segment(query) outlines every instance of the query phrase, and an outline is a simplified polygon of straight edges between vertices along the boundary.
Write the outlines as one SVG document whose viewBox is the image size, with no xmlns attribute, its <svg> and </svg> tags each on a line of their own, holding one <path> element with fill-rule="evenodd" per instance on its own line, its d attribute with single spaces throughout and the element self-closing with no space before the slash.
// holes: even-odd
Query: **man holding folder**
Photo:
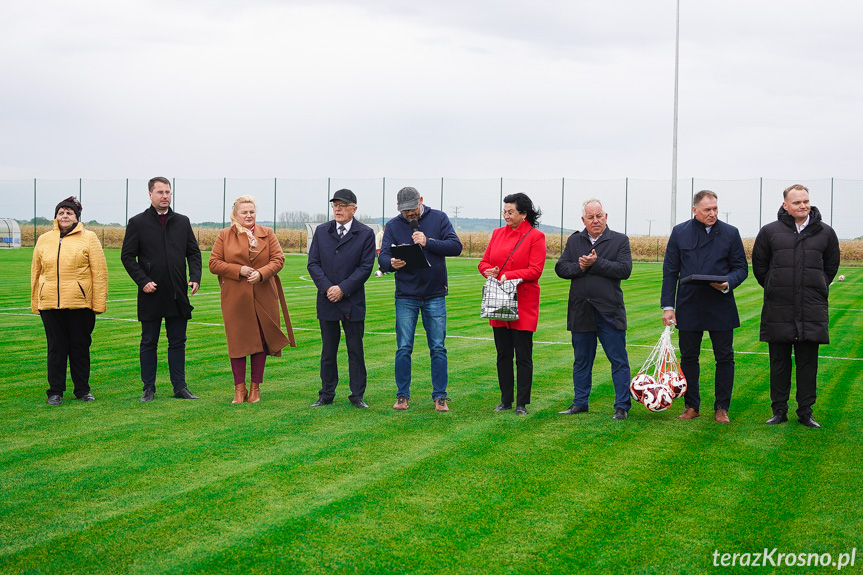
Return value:
<svg viewBox="0 0 863 575">
<path fill-rule="evenodd" d="M 437 411 L 448 412 L 447 399 L 448 367 L 445 344 L 446 326 L 446 305 L 445 296 L 449 293 L 445 257 L 460 255 L 462 245 L 448 217 L 444 212 L 425 206 L 419 193 L 414 187 L 404 187 L 397 194 L 399 215 L 387 222 L 378 261 L 382 272 L 395 272 L 395 303 L 397 348 L 395 360 L 395 377 L 397 388 L 396 410 L 405 410 L 409 407 L 411 375 L 411 357 L 418 316 L 421 312 L 431 360 L 432 398 Z M 393 256 L 393 248 L 403 245 L 418 245 L 424 258 L 401 259 Z"/>
<path fill-rule="evenodd" d="M 716 362 L 714 416 L 716 422 L 729 423 L 728 411 L 733 387 L 734 371 L 733 329 L 739 327 L 740 323 L 733 290 L 743 282 L 749 273 L 743 245 L 737 228 L 718 220 L 717 194 L 708 190 L 702 190 L 693 197 L 693 218 L 674 227 L 668 242 L 664 259 L 661 301 L 664 325 L 677 325 L 681 358 L 681 369 L 686 380 L 685 410 L 677 419 L 690 420 L 700 416 L 699 378 L 700 374 L 699 357 L 704 330 L 709 332 Z"/>
</svg>

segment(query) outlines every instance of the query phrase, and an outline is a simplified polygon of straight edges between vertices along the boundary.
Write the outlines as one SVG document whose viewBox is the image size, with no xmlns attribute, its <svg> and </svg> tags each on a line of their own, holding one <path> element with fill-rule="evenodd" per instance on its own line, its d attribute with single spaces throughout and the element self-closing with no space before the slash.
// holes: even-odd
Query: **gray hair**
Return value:
<svg viewBox="0 0 863 575">
<path fill-rule="evenodd" d="M 601 201 L 598 199 L 594 198 L 590 198 L 583 203 L 582 215 L 586 217 L 586 209 L 587 205 L 592 204 L 598 204 L 604 213 L 604 208 Z"/>
<path fill-rule="evenodd" d="M 707 196 L 709 196 L 718 201 L 718 197 L 716 193 L 712 191 L 708 190 L 702 190 L 698 192 L 693 196 L 692 204 L 694 208 L 696 206 Z"/>
</svg>

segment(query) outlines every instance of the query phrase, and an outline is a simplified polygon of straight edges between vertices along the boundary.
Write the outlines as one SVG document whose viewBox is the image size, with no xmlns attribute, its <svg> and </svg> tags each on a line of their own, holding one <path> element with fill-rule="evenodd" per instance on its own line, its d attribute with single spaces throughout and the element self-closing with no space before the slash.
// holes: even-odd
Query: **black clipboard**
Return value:
<svg viewBox="0 0 863 575">
<path fill-rule="evenodd" d="M 392 257 L 402 260 L 406 262 L 405 266 L 395 271 L 412 271 L 431 267 L 424 254 L 422 247 L 418 244 L 403 244 L 391 246 L 391 251 Z"/>
<path fill-rule="evenodd" d="M 700 285 L 708 285 L 712 283 L 723 283 L 728 281 L 728 276 L 693 274 L 679 280 L 679 284 Z"/>
</svg>

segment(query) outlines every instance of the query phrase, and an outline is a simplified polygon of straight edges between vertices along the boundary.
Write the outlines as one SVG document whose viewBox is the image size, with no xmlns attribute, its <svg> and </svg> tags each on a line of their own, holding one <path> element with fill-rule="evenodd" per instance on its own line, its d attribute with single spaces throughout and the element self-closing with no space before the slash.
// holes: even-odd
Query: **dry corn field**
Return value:
<svg viewBox="0 0 863 575">
<path fill-rule="evenodd" d="M 667 236 L 635 236 L 630 238 L 633 259 L 637 261 L 659 261 L 663 260 Z M 290 229 L 277 229 L 276 234 L 285 252 L 292 253 L 301 253 L 306 251 L 306 230 Z M 491 233 L 472 232 L 458 234 L 464 246 L 463 255 L 470 257 L 481 257 L 490 239 Z M 97 226 L 86 226 L 98 235 L 104 247 L 120 249 L 126 228 L 119 226 Z M 840 242 L 840 246 L 843 264 L 856 263 L 863 264 L 863 240 L 846 240 Z M 210 250 L 218 235 L 219 229 L 199 227 L 194 229 L 202 250 Z M 561 238 L 565 244 L 568 234 L 546 233 L 549 258 L 558 258 L 561 253 Z M 32 226 L 21 225 L 22 246 L 30 247 L 34 246 L 34 231 Z M 745 238 L 743 241 L 747 256 L 751 258 L 751 252 L 755 238 Z M 36 237 L 50 230 L 50 226 L 36 226 Z"/>
</svg>

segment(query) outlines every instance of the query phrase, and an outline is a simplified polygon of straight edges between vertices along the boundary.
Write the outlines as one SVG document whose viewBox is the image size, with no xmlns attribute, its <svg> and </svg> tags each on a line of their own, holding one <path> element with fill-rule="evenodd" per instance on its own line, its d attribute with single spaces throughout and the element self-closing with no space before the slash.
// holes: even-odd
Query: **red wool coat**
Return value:
<svg viewBox="0 0 863 575">
<path fill-rule="evenodd" d="M 272 229 L 257 224 L 253 231 L 258 243 L 254 260 L 250 258 L 248 237 L 244 234 L 240 237 L 231 227 L 221 230 L 212 250 L 209 262 L 209 270 L 220 278 L 221 304 L 230 358 L 240 358 L 264 351 L 258 327 L 259 320 L 270 355 L 279 356 L 288 341 L 281 329 L 278 294 L 273 278 L 284 266 L 284 254 Z M 243 265 L 258 269 L 263 281 L 250 285 L 245 277 L 238 275 Z"/>
<path fill-rule="evenodd" d="M 495 229 L 478 267 L 482 275 L 486 270 L 502 265 L 521 238 L 526 236 L 501 270 L 499 275 L 505 275 L 507 279 L 523 279 L 517 288 L 519 315 L 519 319 L 514 321 L 488 320 L 491 327 L 508 327 L 512 329 L 535 332 L 538 324 L 540 289 L 538 281 L 544 270 L 547 248 L 544 234 L 525 220 L 515 230 L 508 226 Z"/>
</svg>

